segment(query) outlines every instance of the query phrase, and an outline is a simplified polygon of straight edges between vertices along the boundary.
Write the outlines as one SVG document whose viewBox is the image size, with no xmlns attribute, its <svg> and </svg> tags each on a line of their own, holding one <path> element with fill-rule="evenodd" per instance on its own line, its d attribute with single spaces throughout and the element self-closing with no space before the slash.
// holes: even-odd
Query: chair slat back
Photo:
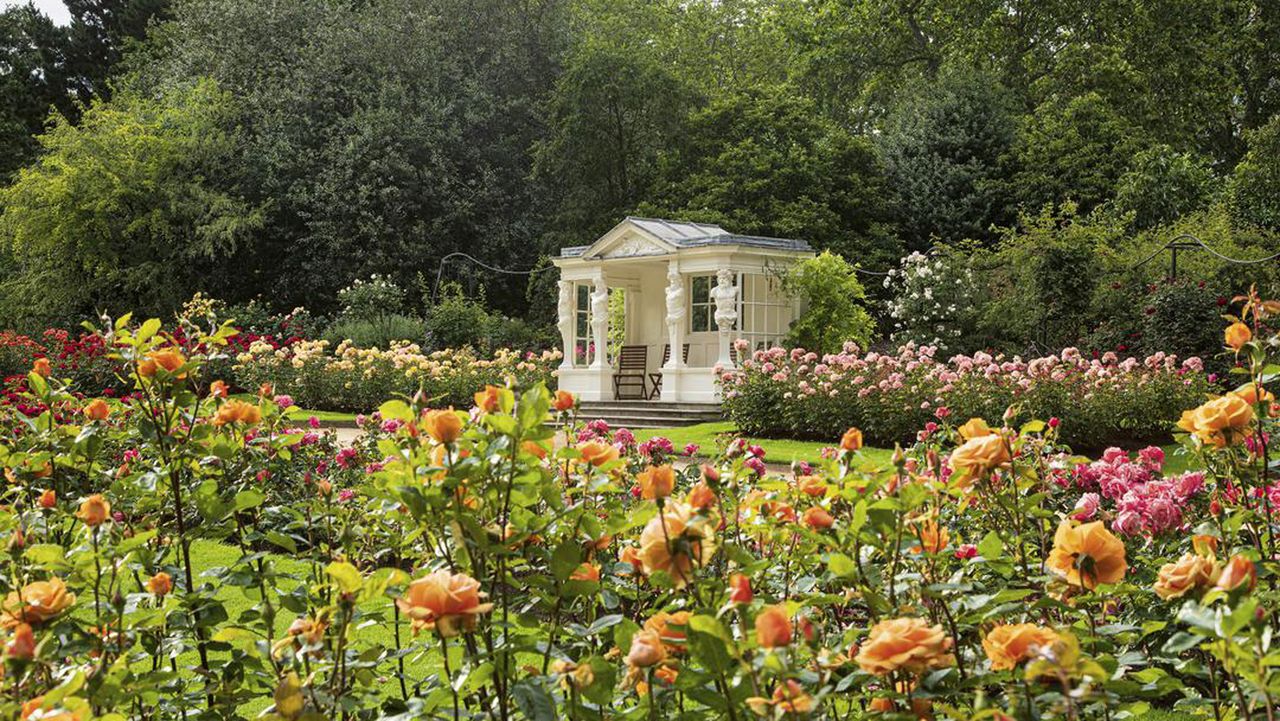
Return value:
<svg viewBox="0 0 1280 721">
<path fill-rule="evenodd" d="M 647 366 L 647 346 L 641 345 L 624 345 L 620 350 L 618 358 L 618 371 L 639 371 L 643 372 Z"/>
</svg>

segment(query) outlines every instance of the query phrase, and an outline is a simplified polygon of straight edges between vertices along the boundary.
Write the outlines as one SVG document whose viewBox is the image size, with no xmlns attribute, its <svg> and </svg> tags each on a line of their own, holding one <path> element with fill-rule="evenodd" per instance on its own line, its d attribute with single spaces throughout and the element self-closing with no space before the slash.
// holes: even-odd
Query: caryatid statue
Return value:
<svg viewBox="0 0 1280 721">
<path fill-rule="evenodd" d="M 602 368 L 606 365 L 608 321 L 608 310 L 609 300 L 607 284 L 603 278 L 598 278 L 594 280 L 593 290 L 590 296 L 591 322 L 593 332 L 594 356 L 591 367 L 596 368 Z"/>
<path fill-rule="evenodd" d="M 668 270 L 667 278 L 668 282 L 665 293 L 666 301 L 666 321 L 668 332 L 668 342 L 670 346 L 670 354 L 664 367 L 671 368 L 680 368 L 683 363 L 683 337 L 684 321 L 687 313 L 683 280 L 679 271 L 672 265 Z"/>
<path fill-rule="evenodd" d="M 714 317 L 719 333 L 719 357 L 716 364 L 724 368 L 733 368 L 734 364 L 730 352 L 731 339 L 730 335 L 738 319 L 737 305 L 739 288 L 733 284 L 733 272 L 727 269 L 722 269 L 717 272 L 717 284 L 710 293 L 715 305 Z"/>
<path fill-rule="evenodd" d="M 575 333 L 574 302 L 575 283 L 570 280 L 559 280 L 558 285 L 559 292 L 557 309 L 558 313 L 558 328 L 562 338 L 563 359 L 560 368 L 572 369 L 574 365 L 574 337 Z"/>
</svg>

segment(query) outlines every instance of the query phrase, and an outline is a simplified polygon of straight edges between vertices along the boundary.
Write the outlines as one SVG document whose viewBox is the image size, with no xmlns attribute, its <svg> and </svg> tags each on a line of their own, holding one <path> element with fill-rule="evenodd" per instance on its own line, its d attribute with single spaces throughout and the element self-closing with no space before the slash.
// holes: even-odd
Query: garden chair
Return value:
<svg viewBox="0 0 1280 721">
<path fill-rule="evenodd" d="M 648 396 L 649 401 L 660 397 L 661 392 L 663 375 L 660 371 L 649 373 L 650 384 L 652 388 Z M 660 368 L 665 367 L 670 358 L 671 348 L 670 344 L 665 344 L 663 351 L 663 355 Z M 682 348 L 682 362 L 687 364 L 690 345 L 686 343 Z"/>
<path fill-rule="evenodd" d="M 648 399 L 646 379 L 647 375 L 647 346 L 641 345 L 623 345 L 618 355 L 617 365 L 613 379 L 615 399 L 621 400 L 625 399 L 644 400 Z M 629 395 L 624 397 L 622 392 L 624 388 L 634 389 L 638 386 L 638 395 Z"/>
</svg>

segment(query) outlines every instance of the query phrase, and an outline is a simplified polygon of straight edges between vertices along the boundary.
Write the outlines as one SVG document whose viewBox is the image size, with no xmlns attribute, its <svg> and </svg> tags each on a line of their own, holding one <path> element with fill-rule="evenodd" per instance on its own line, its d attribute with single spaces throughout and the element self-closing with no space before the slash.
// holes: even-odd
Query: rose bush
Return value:
<svg viewBox="0 0 1280 721">
<path fill-rule="evenodd" d="M 0 597 L 0 715 L 23 719 L 460 719 L 1140 718 L 1155 708 L 1176 717 L 1267 718 L 1274 716 L 1279 653 L 1273 649 L 1276 561 L 1275 405 L 1267 389 L 1279 373 L 1266 324 L 1280 307 L 1249 297 L 1241 314 L 1253 335 L 1229 350 L 1245 371 L 1232 399 L 1196 398 L 1181 436 L 1199 474 L 1167 474 L 1159 449 L 1082 458 L 1063 445 L 1059 424 L 1011 422 L 1016 413 L 944 417 L 881 467 L 862 456 L 862 433 L 846 428 L 832 457 L 782 475 L 768 471 L 764 449 L 734 441 L 723 457 L 699 467 L 659 438 L 646 442 L 578 417 L 572 397 L 513 374 L 449 408 L 416 394 L 384 402 L 351 447 L 312 437 L 291 399 L 268 387 L 249 398 L 229 398 L 205 362 L 228 347 L 232 328 L 207 327 L 190 354 L 156 323 L 116 323 L 101 333 L 132 384 L 125 400 L 82 398 L 48 362 L 33 364 L 22 390 L 36 415 L 3 409 Z"/>
<path fill-rule="evenodd" d="M 1069 444 L 1098 450 L 1109 445 L 1167 440 L 1180 412 L 1201 402 L 1212 385 L 1199 358 L 1180 359 L 1160 352 L 1144 359 L 1121 358 L 1112 352 L 1089 359 L 1070 347 L 1057 355 L 1032 359 L 983 353 L 938 359 L 936 346 L 906 344 L 895 353 L 861 352 L 849 345 L 840 353 L 822 356 L 799 349 L 774 348 L 755 351 L 736 368 L 719 374 L 726 412 L 742 432 L 764 437 L 833 438 L 850 426 L 860 427 L 872 444 L 909 443 L 921 429 L 935 429 L 945 417 L 996 417 L 1015 404 L 1022 419 L 1060 419 L 1066 423 L 1060 435 Z"/>
</svg>

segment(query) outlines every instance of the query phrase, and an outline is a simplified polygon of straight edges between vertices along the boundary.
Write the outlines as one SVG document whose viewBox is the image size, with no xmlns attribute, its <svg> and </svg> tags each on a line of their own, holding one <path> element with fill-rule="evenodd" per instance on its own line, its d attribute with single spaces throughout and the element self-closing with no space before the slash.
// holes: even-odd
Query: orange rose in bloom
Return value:
<svg viewBox="0 0 1280 721">
<path fill-rule="evenodd" d="M 185 364 L 186 360 L 182 353 L 174 349 L 163 349 L 150 352 L 139 364 L 139 375 L 146 377 L 152 377 L 156 375 L 157 370 L 162 369 L 169 373 L 173 373 Z M 182 373 L 177 378 L 185 378 L 186 374 Z"/>
<path fill-rule="evenodd" d="M 487 385 L 484 390 L 475 393 L 474 396 L 475 405 L 483 411 L 487 413 L 492 413 L 501 409 L 501 395 L 502 389 L 496 386 L 491 385 Z"/>
<path fill-rule="evenodd" d="M 583 459 L 592 465 L 598 467 L 617 459 L 619 456 L 619 449 L 611 444 L 595 441 L 589 441 L 578 446 L 578 449 L 582 455 Z"/>
<path fill-rule="evenodd" d="M 657 632 L 650 630 L 640 630 L 633 635 L 630 649 L 626 659 L 627 664 L 636 668 L 646 668 L 651 667 L 665 660 L 667 655 L 662 639 Z"/>
<path fill-rule="evenodd" d="M 547 449 L 540 444 L 534 441 L 525 441 L 522 445 L 522 449 L 527 453 L 541 459 L 545 459 L 548 453 Z"/>
<path fill-rule="evenodd" d="M 755 714 L 762 717 L 770 716 L 770 707 L 781 713 L 781 717 L 792 718 L 798 715 L 806 715 L 812 712 L 815 708 L 812 697 L 807 694 L 800 683 L 789 678 L 785 683 L 776 687 L 771 698 L 751 697 L 745 701 Z M 875 710 L 873 701 L 872 710 Z"/>
<path fill-rule="evenodd" d="M 642 571 L 642 563 L 639 551 L 636 547 L 628 545 L 623 547 L 619 553 L 619 561 L 630 565 L 634 571 Z"/>
<path fill-rule="evenodd" d="M 755 622 L 756 637 L 758 645 L 763 648 L 787 647 L 792 641 L 793 631 L 790 616 L 783 605 L 766 606 L 756 617 Z"/>
<path fill-rule="evenodd" d="M 806 510 L 801 519 L 804 524 L 810 528 L 816 530 L 823 530 L 831 528 L 834 524 L 835 520 L 826 510 L 819 506 L 815 506 Z"/>
<path fill-rule="evenodd" d="M 1199 555 L 1213 558 L 1216 554 L 1218 548 L 1219 540 L 1213 535 L 1198 535 L 1192 536 L 1192 541 L 1193 551 Z"/>
<path fill-rule="evenodd" d="M 569 576 L 570 580 L 588 582 L 598 582 L 600 579 L 600 571 L 599 567 L 589 563 L 583 563 Z"/>
<path fill-rule="evenodd" d="M 942 551 L 948 544 L 950 540 L 949 533 L 945 527 L 940 527 L 932 518 L 916 524 L 916 533 L 920 543 L 912 547 L 912 551 L 916 553 L 925 552 L 932 554 L 936 554 Z"/>
<path fill-rule="evenodd" d="M 37 358 L 33 361 L 32 370 L 35 373 L 46 378 L 50 376 L 52 372 L 51 365 L 47 358 L 41 357 L 42 358 Z"/>
<path fill-rule="evenodd" d="M 1027 623 L 1021 624 L 999 625 L 994 628 L 983 639 L 982 644 L 987 657 L 991 660 L 991 670 L 1006 670 L 1014 668 L 1017 664 L 1030 658 L 1037 648 L 1050 646 L 1058 640 L 1058 635 L 1054 630 Z"/>
<path fill-rule="evenodd" d="M 716 548 L 712 523 L 704 517 L 696 516 L 688 506 L 680 503 L 668 503 L 665 509 L 647 523 L 640 536 L 639 559 L 646 574 L 651 575 L 657 571 L 664 571 L 670 575 L 676 588 L 684 588 L 691 578 L 694 567 L 706 565 L 714 554 Z"/>
<path fill-rule="evenodd" d="M 1270 392 L 1264 389 L 1260 389 L 1253 383 L 1248 383 L 1232 393 L 1238 396 L 1251 406 L 1257 406 L 1262 405 L 1266 410 L 1268 416 L 1273 417 L 1280 415 L 1280 407 L 1275 402 L 1275 396 Z"/>
<path fill-rule="evenodd" d="M 714 505 L 717 499 L 715 493 L 705 481 L 701 481 L 691 489 L 686 499 L 687 503 L 694 509 L 703 510 L 709 508 Z"/>
<path fill-rule="evenodd" d="M 882 677 L 898 670 L 904 670 L 917 673 L 954 664 L 954 658 L 950 653 L 951 641 L 944 633 L 940 625 L 930 626 L 925 619 L 906 617 L 881 621 L 872 628 L 867 639 L 861 646 L 855 660 L 863 671 Z"/>
<path fill-rule="evenodd" d="M 107 403 L 101 399 L 94 399 L 83 408 L 82 412 L 89 420 L 96 421 L 103 421 L 110 415 L 110 409 Z"/>
<path fill-rule="evenodd" d="M 574 406 L 576 402 L 574 395 L 570 392 L 565 390 L 557 390 L 554 395 L 553 406 L 556 411 L 563 412 L 571 410 Z"/>
<path fill-rule="evenodd" d="M 820 476 L 808 475 L 799 477 L 797 481 L 797 487 L 800 492 L 811 497 L 818 498 L 825 496 L 828 489 L 827 485 Z"/>
<path fill-rule="evenodd" d="M 41 508 L 47 509 L 51 509 L 55 507 L 57 502 L 56 493 L 53 489 L 47 489 L 41 493 L 39 500 L 39 504 Z"/>
<path fill-rule="evenodd" d="M 414 631 L 435 629 L 444 638 L 456 636 L 463 630 L 470 630 L 475 627 L 478 615 L 492 611 L 492 603 L 480 603 L 484 594 L 479 591 L 479 582 L 464 574 L 452 574 L 445 570 L 439 570 L 412 582 L 401 597 L 396 602 L 401 611 L 412 620 Z"/>
<path fill-rule="evenodd" d="M 1228 561 L 1217 581 L 1216 587 L 1221 590 L 1232 591 L 1243 588 L 1251 592 L 1257 584 L 1257 571 L 1254 563 L 1244 556 L 1237 554 Z"/>
<path fill-rule="evenodd" d="M 86 525 L 92 528 L 104 523 L 110 514 L 110 505 L 101 494 L 93 494 L 82 502 L 76 515 Z"/>
<path fill-rule="evenodd" d="M 998 434 L 993 433 L 988 435 L 978 436 L 968 440 L 953 451 L 950 457 L 949 464 L 954 472 L 964 471 L 969 479 L 983 475 L 1010 462 L 1009 450 L 1005 438 Z"/>
<path fill-rule="evenodd" d="M 20 622 L 37 625 L 55 617 L 74 603 L 76 596 L 68 591 L 61 578 L 54 577 L 47 581 L 38 581 L 27 584 L 20 592 L 16 591 L 9 593 L 0 607 L 0 628 L 15 628 Z"/>
<path fill-rule="evenodd" d="M 229 388 L 227 383 L 222 380 L 215 380 L 210 384 L 209 391 L 209 396 L 217 398 L 226 398 L 229 393 Z"/>
<path fill-rule="evenodd" d="M 841 449 L 850 452 L 854 452 L 860 450 L 863 446 L 863 435 L 860 429 L 851 426 L 842 436 L 840 445 Z"/>
<path fill-rule="evenodd" d="M 966 423 L 958 427 L 957 430 L 961 437 L 967 441 L 985 436 L 992 435 L 993 431 L 983 418 L 974 417 L 969 419 Z"/>
<path fill-rule="evenodd" d="M 736 603 L 750 604 L 754 598 L 749 577 L 740 573 L 731 574 L 729 581 L 730 592 L 729 597 L 729 602 Z"/>
<path fill-rule="evenodd" d="M 669 496 L 674 489 L 675 481 L 675 475 L 673 467 L 669 464 L 658 466 L 650 466 L 640 473 L 637 477 L 643 499 L 653 500 Z"/>
<path fill-rule="evenodd" d="M 162 597 L 170 593 L 173 587 L 171 576 L 165 572 L 161 571 L 152 576 L 146 583 L 146 587 L 150 593 L 158 597 Z"/>
<path fill-rule="evenodd" d="M 1099 521 L 1076 525 L 1072 520 L 1063 520 L 1055 533 L 1054 544 L 1046 563 L 1048 569 L 1067 580 L 1073 586 L 1082 586 L 1091 590 L 1101 583 L 1116 583 L 1123 579 L 1127 570 L 1125 545 Z"/>
<path fill-rule="evenodd" d="M 1228 394 L 1221 397 L 1213 399 L 1192 410 L 1184 411 L 1177 425 L 1181 429 L 1193 434 L 1197 442 L 1210 444 L 1217 448 L 1222 448 L 1243 438 L 1255 418 L 1255 414 L 1253 406 L 1237 394 Z"/>
<path fill-rule="evenodd" d="M 20 623 L 15 628 L 12 636 L 7 643 L 5 649 L 5 654 L 11 658 L 26 660 L 31 660 L 35 656 L 36 641 L 31 626 L 25 623 Z"/>
<path fill-rule="evenodd" d="M 220 427 L 232 423 L 241 423 L 247 426 L 253 426 L 261 421 L 261 410 L 257 405 L 236 399 L 230 399 L 219 407 L 213 419 L 213 425 Z"/>
<path fill-rule="evenodd" d="M 1186 553 L 1176 562 L 1165 564 L 1159 569 L 1157 580 L 1153 587 L 1157 595 L 1164 600 L 1171 600 L 1181 598 L 1189 592 L 1213 584 L 1217 579 L 1219 572 L 1217 562 L 1210 557 L 1193 553 Z"/>
<path fill-rule="evenodd" d="M 1224 341 L 1227 346 L 1238 352 L 1242 347 L 1252 339 L 1252 332 L 1248 325 L 1241 322 L 1235 322 L 1226 328 L 1224 332 Z"/>
<path fill-rule="evenodd" d="M 430 437 L 438 443 L 445 444 L 454 443 L 461 435 L 463 427 L 462 418 L 451 408 L 441 410 L 431 410 L 426 412 L 423 422 L 424 429 Z"/>
<path fill-rule="evenodd" d="M 24 721 L 82 721 L 84 715 L 79 711 L 68 711 L 58 707 L 47 709 L 42 709 L 44 702 L 44 695 L 33 698 L 23 704 L 20 719 Z"/>
<path fill-rule="evenodd" d="M 686 611 L 679 611 L 672 613 L 660 611 L 645 622 L 643 629 L 656 633 L 663 642 L 668 653 L 675 654 L 683 653 L 685 643 L 687 639 L 687 628 L 691 614 Z"/>
</svg>

